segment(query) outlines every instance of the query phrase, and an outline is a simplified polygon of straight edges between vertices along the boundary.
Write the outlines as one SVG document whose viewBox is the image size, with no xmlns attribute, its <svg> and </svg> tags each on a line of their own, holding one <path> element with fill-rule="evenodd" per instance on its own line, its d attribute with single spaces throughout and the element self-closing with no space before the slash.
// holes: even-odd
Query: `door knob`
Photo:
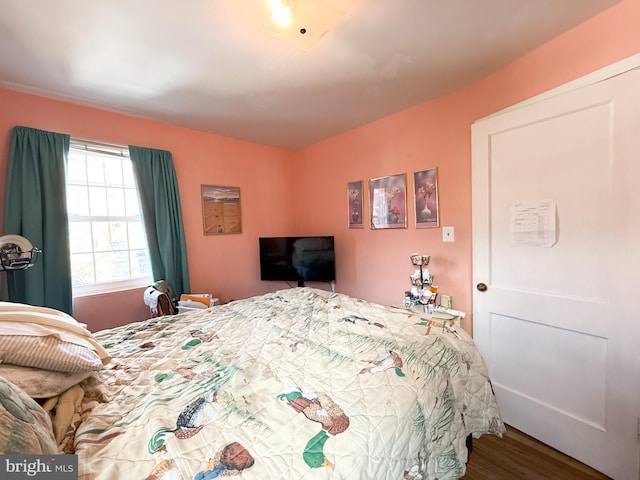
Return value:
<svg viewBox="0 0 640 480">
<path fill-rule="evenodd" d="M 483 292 L 487 290 L 487 285 L 483 283 L 478 283 L 476 287 L 478 291 Z"/>
</svg>

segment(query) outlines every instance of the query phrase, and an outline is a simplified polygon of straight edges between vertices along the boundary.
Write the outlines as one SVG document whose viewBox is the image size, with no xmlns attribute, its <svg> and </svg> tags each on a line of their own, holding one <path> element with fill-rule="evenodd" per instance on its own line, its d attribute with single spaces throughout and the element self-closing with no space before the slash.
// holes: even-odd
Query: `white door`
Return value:
<svg viewBox="0 0 640 480">
<path fill-rule="evenodd" d="M 472 127 L 473 159 L 473 195 L 474 337 L 487 363 L 505 422 L 618 480 L 639 479 L 640 353 L 640 71 L 636 70 L 476 122 Z"/>
</svg>

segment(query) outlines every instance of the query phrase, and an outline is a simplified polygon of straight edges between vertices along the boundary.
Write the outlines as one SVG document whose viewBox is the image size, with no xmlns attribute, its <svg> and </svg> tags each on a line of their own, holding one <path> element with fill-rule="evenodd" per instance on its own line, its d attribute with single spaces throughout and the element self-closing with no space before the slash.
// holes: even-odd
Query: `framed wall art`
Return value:
<svg viewBox="0 0 640 480">
<path fill-rule="evenodd" d="M 349 182 L 347 186 L 348 206 L 348 228 L 363 228 L 364 223 L 363 214 L 363 180 Z"/>
<path fill-rule="evenodd" d="M 415 220 L 417 228 L 432 227 L 439 227 L 439 221 L 438 191 L 437 174 L 437 170 L 435 167 L 430 169 L 425 170 L 414 173 L 415 211 Z"/>
<path fill-rule="evenodd" d="M 201 191 L 204 235 L 233 234 L 242 233 L 241 222 L 240 193 L 240 187 L 205 185 L 201 185 Z"/>
<path fill-rule="evenodd" d="M 400 175 L 387 176 L 369 180 L 370 211 L 371 209 L 370 222 L 371 229 L 382 229 L 407 228 L 406 205 L 406 174 L 398 174 Z"/>
</svg>

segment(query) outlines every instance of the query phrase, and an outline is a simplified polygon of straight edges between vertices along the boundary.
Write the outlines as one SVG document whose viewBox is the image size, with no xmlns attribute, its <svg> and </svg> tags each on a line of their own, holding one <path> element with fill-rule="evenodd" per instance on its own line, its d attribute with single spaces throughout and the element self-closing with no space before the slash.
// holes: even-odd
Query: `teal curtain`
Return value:
<svg viewBox="0 0 640 480">
<path fill-rule="evenodd" d="M 177 180 L 171 153 L 166 151 L 134 146 L 129 146 L 129 150 L 140 198 L 141 207 L 148 244 L 154 280 L 164 280 L 168 282 L 177 297 L 184 293 L 190 293 L 190 288 L 185 238 Z"/>
<path fill-rule="evenodd" d="M 30 241 L 33 246 L 41 249 L 43 253 L 32 268 L 14 271 L 17 298 L 12 301 L 53 308 L 71 314 L 73 309 L 66 200 L 65 176 L 70 139 L 69 135 L 50 132 L 19 126 L 13 129 L 11 134 L 5 194 L 3 231 L 5 235 L 14 234 L 21 235 Z M 2 298 L 8 300 L 6 276 L 3 280 Z"/>
</svg>

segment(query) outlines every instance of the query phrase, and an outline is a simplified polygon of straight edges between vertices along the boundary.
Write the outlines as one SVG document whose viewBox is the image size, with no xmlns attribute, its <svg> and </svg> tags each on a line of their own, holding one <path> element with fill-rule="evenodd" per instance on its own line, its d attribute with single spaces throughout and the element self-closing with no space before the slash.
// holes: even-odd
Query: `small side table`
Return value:
<svg viewBox="0 0 640 480">
<path fill-rule="evenodd" d="M 393 305 L 398 308 L 418 314 L 423 319 L 427 321 L 432 321 L 435 325 L 440 324 L 443 326 L 460 327 L 460 320 L 466 316 L 465 312 L 437 307 L 431 312 L 429 312 L 426 305 L 416 304 L 409 307 Z"/>
</svg>

